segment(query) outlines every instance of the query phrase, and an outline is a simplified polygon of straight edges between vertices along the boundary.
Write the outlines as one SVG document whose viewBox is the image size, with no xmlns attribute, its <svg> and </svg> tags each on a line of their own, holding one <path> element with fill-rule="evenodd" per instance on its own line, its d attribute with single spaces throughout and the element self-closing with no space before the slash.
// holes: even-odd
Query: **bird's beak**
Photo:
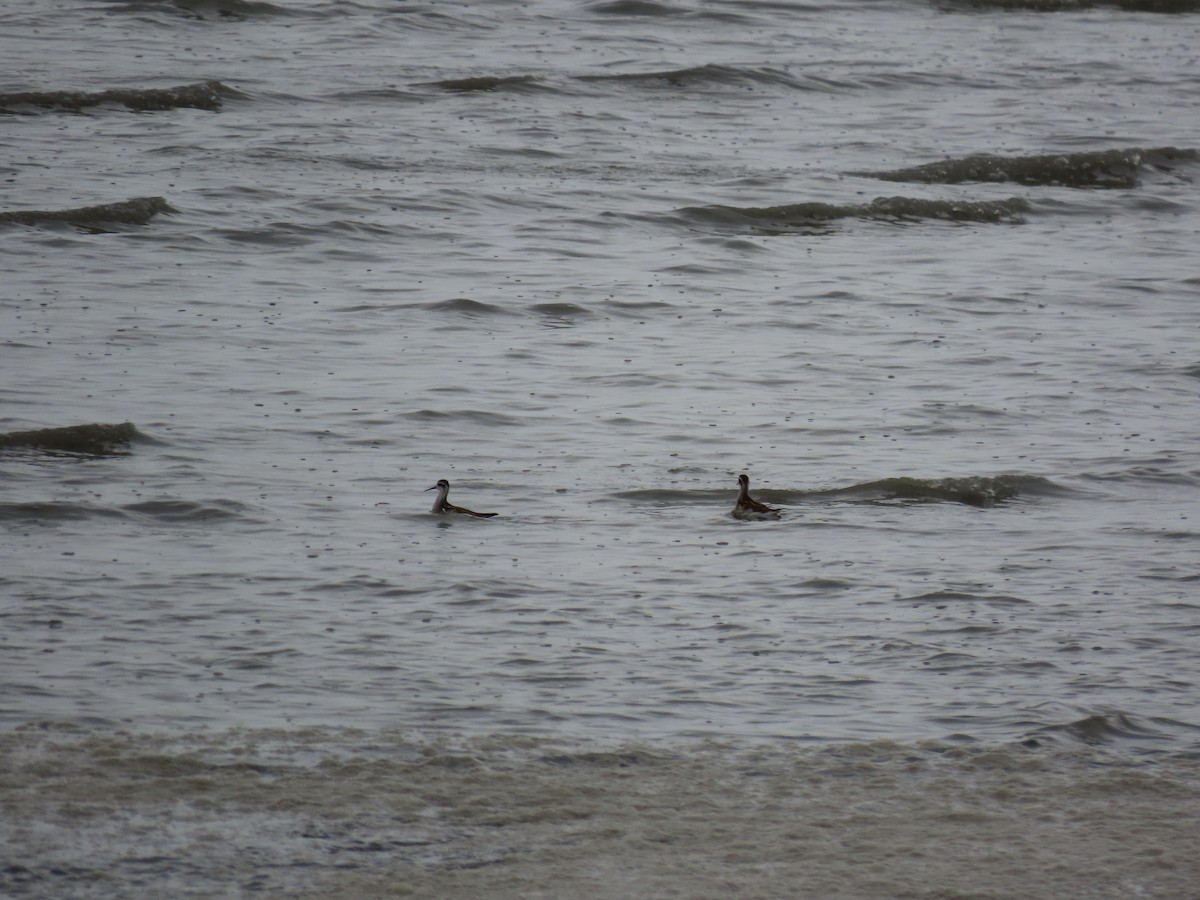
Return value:
<svg viewBox="0 0 1200 900">
<path fill-rule="evenodd" d="M 427 492 L 432 490 L 436 490 L 438 486 L 436 485 L 435 485 L 431 487 L 424 490 Z"/>
</svg>

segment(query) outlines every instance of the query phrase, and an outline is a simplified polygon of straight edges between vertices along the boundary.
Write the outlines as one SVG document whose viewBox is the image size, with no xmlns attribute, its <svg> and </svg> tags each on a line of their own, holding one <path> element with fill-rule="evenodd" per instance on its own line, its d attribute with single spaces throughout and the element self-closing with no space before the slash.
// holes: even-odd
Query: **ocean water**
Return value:
<svg viewBox="0 0 1200 900">
<path fill-rule="evenodd" d="M 1200 823 L 1198 593 L 1200 234 L 1200 5 L 1188 2 L 944 2 L 272 3 L 268 2 L 37 2 L 0 11 L 0 372 L 0 893 L 17 897 L 213 896 L 328 897 L 1190 897 L 1200 873 L 1191 838 Z M 729 516 L 741 472 L 781 519 L 746 523 Z M 452 501 L 496 518 L 433 515 L 431 485 L 450 480 Z"/>
</svg>

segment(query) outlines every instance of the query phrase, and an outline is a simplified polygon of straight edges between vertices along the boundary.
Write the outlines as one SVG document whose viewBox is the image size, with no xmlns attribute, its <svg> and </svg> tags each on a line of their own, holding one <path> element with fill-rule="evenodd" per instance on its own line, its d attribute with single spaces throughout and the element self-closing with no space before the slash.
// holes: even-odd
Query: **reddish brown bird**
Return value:
<svg viewBox="0 0 1200 900">
<path fill-rule="evenodd" d="M 745 473 L 738 476 L 739 492 L 736 503 L 731 513 L 733 517 L 743 520 L 758 520 L 777 519 L 781 518 L 781 510 L 767 505 L 752 498 L 749 494 L 749 479 Z"/>
</svg>

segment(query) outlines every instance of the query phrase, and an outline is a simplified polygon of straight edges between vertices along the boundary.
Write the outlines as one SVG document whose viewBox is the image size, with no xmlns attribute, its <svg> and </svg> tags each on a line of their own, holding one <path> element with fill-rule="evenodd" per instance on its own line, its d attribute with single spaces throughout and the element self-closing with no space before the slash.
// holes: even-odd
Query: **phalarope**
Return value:
<svg viewBox="0 0 1200 900">
<path fill-rule="evenodd" d="M 440 479 L 434 486 L 425 490 L 437 490 L 438 494 L 431 512 L 436 513 L 455 513 L 484 518 L 497 516 L 495 512 L 477 512 L 461 507 L 450 504 L 447 499 L 450 487 L 450 483 L 445 479 Z"/>
<path fill-rule="evenodd" d="M 735 518 L 745 520 L 756 520 L 777 519 L 781 518 L 781 510 L 767 505 L 753 499 L 749 494 L 749 480 L 747 475 L 742 474 L 738 476 L 739 490 L 737 500 L 731 514 Z"/>
</svg>

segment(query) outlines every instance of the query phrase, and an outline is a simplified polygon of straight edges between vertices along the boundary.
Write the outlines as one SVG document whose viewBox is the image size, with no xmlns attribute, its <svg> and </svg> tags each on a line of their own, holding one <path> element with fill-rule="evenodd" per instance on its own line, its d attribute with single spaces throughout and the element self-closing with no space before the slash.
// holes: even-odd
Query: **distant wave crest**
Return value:
<svg viewBox="0 0 1200 900">
<path fill-rule="evenodd" d="M 918 502 L 950 502 L 985 508 L 1021 497 L 1061 493 L 1065 490 L 1050 480 L 1040 476 L 1013 474 L 987 476 L 948 477 L 929 479 L 905 476 L 891 477 L 844 487 L 820 490 L 801 490 L 763 487 L 756 489 L 755 494 L 771 503 L 801 504 L 815 500 L 861 502 L 913 501 Z M 733 500 L 734 492 L 728 491 L 654 488 L 616 491 L 607 496 L 612 499 L 646 505 L 707 504 Z"/>
<path fill-rule="evenodd" d="M 122 452 L 131 442 L 143 437 L 132 422 L 115 424 L 98 423 L 13 432 L 0 434 L 0 449 L 26 448 L 93 455 L 111 455 Z"/>
<path fill-rule="evenodd" d="M 1132 12 L 1162 13 L 1173 14 L 1194 13 L 1200 11 L 1200 0 L 938 0 L 937 5 L 945 10 L 990 10 L 1032 12 L 1067 12 L 1087 10 L 1099 7 L 1110 7 Z"/>
<path fill-rule="evenodd" d="M 536 84 L 539 80 L 538 76 L 527 74 L 519 75 L 491 76 L 477 76 L 442 80 L 429 83 L 433 86 L 449 91 L 462 93 L 481 92 L 489 92 L 504 88 L 523 87 Z"/>
<path fill-rule="evenodd" d="M 468 317 L 476 317 L 488 315 L 505 315 L 510 314 L 510 310 L 498 305 L 490 304 L 468 298 L 459 297 L 441 301 L 432 302 L 422 305 L 423 308 L 436 312 L 450 313 Z"/>
<path fill-rule="evenodd" d="M 586 8 L 594 15 L 619 18 L 669 18 L 702 19 L 713 21 L 740 21 L 743 17 L 738 12 L 703 6 L 682 6 L 648 0 L 603 0 L 592 4 Z"/>
<path fill-rule="evenodd" d="M 197 83 L 166 88 L 120 88 L 91 92 L 67 90 L 22 92 L 0 92 L 0 111 L 11 114 L 24 107 L 75 112 L 103 104 L 121 104 L 133 111 L 157 111 L 184 108 L 193 108 L 219 112 L 225 99 L 244 97 L 242 93 L 215 80 Z"/>
<path fill-rule="evenodd" d="M 125 505 L 121 508 L 124 512 L 149 519 L 164 522 L 184 523 L 188 522 L 243 518 L 245 506 L 235 501 L 225 500 L 196 501 L 173 498 L 162 498 Z"/>
<path fill-rule="evenodd" d="M 662 70 L 571 75 L 570 80 L 583 83 L 655 89 L 687 88 L 700 86 L 731 87 L 762 85 L 772 85 L 798 89 L 830 91 L 837 87 L 827 80 L 812 77 L 798 78 L 783 70 L 714 64 L 705 64 L 685 68 Z M 546 90 L 551 88 L 540 75 L 522 74 L 493 75 L 489 74 L 434 81 L 425 84 L 448 91 L 462 93 L 535 88 Z"/>
<path fill-rule="evenodd" d="M 1048 493 L 1053 487 L 1053 483 L 1041 477 L 1020 475 L 951 477 L 936 479 L 926 479 L 911 477 L 894 477 L 866 483 L 838 492 L 880 494 L 883 498 L 921 501 L 945 501 L 980 507 L 989 507 L 1031 493 Z"/>
<path fill-rule="evenodd" d="M 173 498 L 162 498 L 118 506 L 107 505 L 102 503 L 58 500 L 7 503 L 0 501 L 0 522 L 48 523 L 95 519 L 139 519 L 160 524 L 185 524 L 226 520 L 252 521 L 245 513 L 245 506 L 235 501 L 218 499 L 206 501 L 196 501 Z"/>
<path fill-rule="evenodd" d="M 89 230 L 103 231 L 105 225 L 146 225 L 156 214 L 177 212 L 163 197 L 144 197 L 100 205 L 62 210 L 24 210 L 0 212 L 0 222 L 31 226 L 59 223 L 71 225 Z"/>
<path fill-rule="evenodd" d="M 588 8 L 593 14 L 620 16 L 636 16 L 643 17 L 679 15 L 686 12 L 679 7 L 647 0 L 606 0 L 608 1 L 591 4 Z"/>
<path fill-rule="evenodd" d="M 827 223 L 837 219 L 854 218 L 885 220 L 906 220 L 935 219 L 959 222 L 988 222 L 1021 221 L 1022 214 L 1031 209 L 1027 201 L 1016 197 L 995 201 L 935 200 L 897 196 L 878 198 L 867 204 L 831 204 L 819 202 L 808 202 L 767 207 L 751 207 L 713 206 L 684 208 L 677 213 L 693 221 L 732 225 L 743 224 L 767 230 L 796 228 Z"/>
<path fill-rule="evenodd" d="M 580 75 L 577 80 L 592 82 L 612 82 L 651 86 L 684 87 L 700 84 L 734 85 L 749 83 L 772 84 L 805 89 L 813 88 L 814 84 L 798 80 L 784 71 L 767 68 L 759 68 L 713 64 L 707 64 L 691 67 L 659 71 Z"/>
<path fill-rule="evenodd" d="M 1139 171 L 1144 165 L 1167 168 L 1183 162 L 1195 162 L 1200 156 L 1196 150 L 1164 147 L 1151 149 L 1137 148 L 1014 157 L 979 155 L 941 161 L 890 171 L 852 173 L 889 181 L 940 184 L 954 184 L 968 182 L 1012 182 L 1024 185 L 1057 185 L 1080 188 L 1129 188 L 1137 185 Z"/>
<path fill-rule="evenodd" d="M 239 21 L 260 17 L 292 15 L 299 14 L 295 10 L 262 0 L 130 0 L 116 9 L 134 13 L 157 12 L 164 9 L 174 11 L 185 17 L 200 20 L 214 19 Z"/>
</svg>

